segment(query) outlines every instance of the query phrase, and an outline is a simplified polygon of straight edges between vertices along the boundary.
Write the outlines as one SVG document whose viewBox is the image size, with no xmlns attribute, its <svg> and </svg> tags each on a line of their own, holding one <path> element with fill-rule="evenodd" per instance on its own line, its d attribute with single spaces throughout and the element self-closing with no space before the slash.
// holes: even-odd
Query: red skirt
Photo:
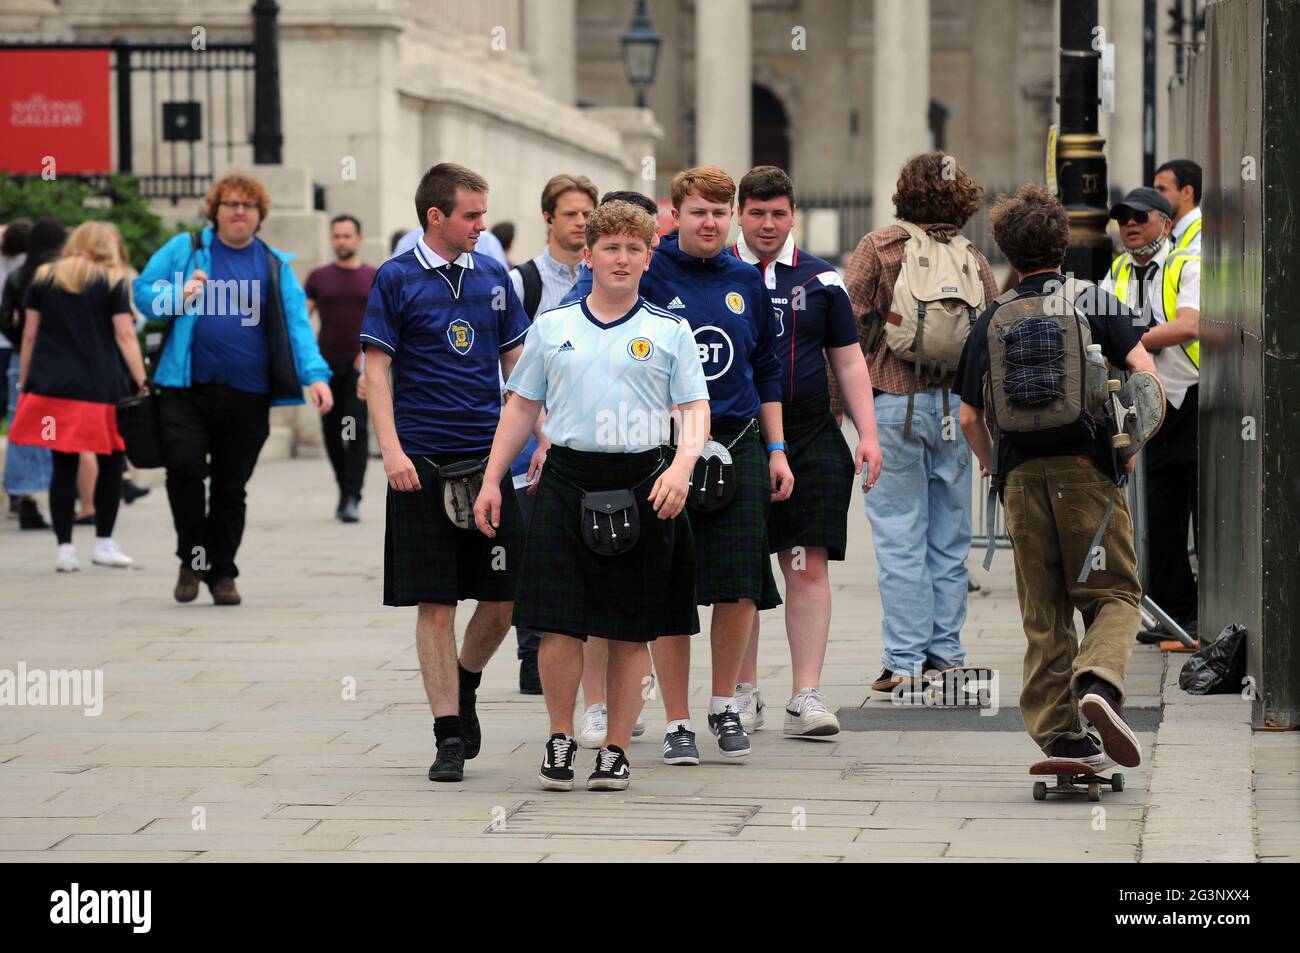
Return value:
<svg viewBox="0 0 1300 953">
<path fill-rule="evenodd" d="M 21 393 L 7 439 L 13 444 L 36 446 L 67 453 L 92 452 L 103 456 L 126 448 L 117 428 L 115 405 L 79 400 L 50 397 L 37 394 Z"/>
</svg>

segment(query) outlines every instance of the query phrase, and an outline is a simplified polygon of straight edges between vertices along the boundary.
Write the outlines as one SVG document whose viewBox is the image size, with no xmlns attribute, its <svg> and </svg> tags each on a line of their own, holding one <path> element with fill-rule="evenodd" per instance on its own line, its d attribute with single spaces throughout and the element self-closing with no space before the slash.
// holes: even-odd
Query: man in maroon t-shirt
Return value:
<svg viewBox="0 0 1300 953">
<path fill-rule="evenodd" d="M 324 440 L 340 493 L 336 517 L 342 522 L 353 523 L 359 520 L 358 508 L 368 457 L 367 405 L 357 397 L 357 381 L 361 365 L 359 334 L 376 269 L 361 262 L 357 254 L 362 241 L 361 223 L 351 215 L 339 215 L 331 221 L 331 241 L 337 261 L 311 271 L 305 286 L 309 306 L 320 314 L 319 349 L 332 370 L 330 385 L 336 399 L 333 409 L 322 418 Z"/>
</svg>

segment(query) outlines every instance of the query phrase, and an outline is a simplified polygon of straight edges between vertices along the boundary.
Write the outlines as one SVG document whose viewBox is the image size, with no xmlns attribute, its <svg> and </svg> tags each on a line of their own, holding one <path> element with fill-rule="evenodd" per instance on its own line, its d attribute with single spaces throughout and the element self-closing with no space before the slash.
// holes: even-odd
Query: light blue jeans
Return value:
<svg viewBox="0 0 1300 953">
<path fill-rule="evenodd" d="M 966 655 L 959 638 L 966 616 L 968 572 L 965 561 L 971 546 L 971 453 L 958 424 L 959 397 L 949 394 L 950 418 L 945 422 L 942 389 L 916 393 L 910 438 L 903 439 L 908 397 L 883 393 L 874 400 L 883 464 L 881 476 L 864 501 L 872 528 L 878 583 L 883 611 L 884 668 L 913 674 L 917 668 L 963 665 Z"/>
<path fill-rule="evenodd" d="M 18 497 L 47 493 L 52 477 L 52 457 L 49 449 L 35 446 L 18 446 L 11 443 L 6 446 L 4 469 L 4 490 L 8 495 Z M 17 386 L 20 362 L 18 350 L 13 348 L 7 371 L 7 384 L 9 391 L 9 422 L 12 423 L 18 400 Z"/>
</svg>

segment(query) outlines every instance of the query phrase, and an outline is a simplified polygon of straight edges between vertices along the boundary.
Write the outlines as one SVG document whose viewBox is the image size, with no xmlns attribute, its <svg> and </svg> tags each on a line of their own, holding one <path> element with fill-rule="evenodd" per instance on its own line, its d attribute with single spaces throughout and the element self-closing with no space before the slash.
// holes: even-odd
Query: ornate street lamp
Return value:
<svg viewBox="0 0 1300 953">
<path fill-rule="evenodd" d="M 657 60 L 661 39 L 655 30 L 647 13 L 645 0 L 637 0 L 636 13 L 628 29 L 621 38 L 624 64 L 627 78 L 636 90 L 638 107 L 646 107 L 645 91 L 654 80 L 657 67 Z"/>
</svg>

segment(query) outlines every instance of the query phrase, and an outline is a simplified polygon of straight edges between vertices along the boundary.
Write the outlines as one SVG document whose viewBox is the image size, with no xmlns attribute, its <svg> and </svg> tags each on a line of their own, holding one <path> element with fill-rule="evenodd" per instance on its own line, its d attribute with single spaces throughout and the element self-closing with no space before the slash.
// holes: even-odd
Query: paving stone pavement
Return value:
<svg viewBox="0 0 1300 953">
<path fill-rule="evenodd" d="M 832 707 L 866 707 L 865 726 L 822 741 L 784 739 L 779 728 L 790 675 L 781 610 L 764 614 L 759 677 L 771 708 L 747 764 L 725 762 L 702 735 L 704 763 L 691 769 L 658 762 L 663 710 L 650 705 L 647 734 L 630 746 L 635 780 L 628 794 L 543 793 L 534 782 L 547 730 L 543 701 L 518 695 L 512 635 L 486 672 L 479 700 L 485 742 L 462 785 L 433 785 L 424 777 L 432 754 L 431 722 L 414 652 L 414 611 L 382 607 L 383 473 L 372 460 L 360 525 L 342 526 L 332 518 L 335 495 L 325 460 L 264 461 L 250 485 L 248 529 L 240 555 L 242 607 L 217 608 L 205 593 L 191 606 L 173 603 L 173 537 L 159 470 L 142 476 L 156 490 L 121 513 L 117 538 L 138 563 L 128 571 L 89 565 L 90 528 L 76 529 L 84 568 L 74 576 L 53 572 L 54 539 L 0 524 L 0 668 L 102 670 L 102 714 L 89 716 L 73 705 L 0 708 L 0 858 L 12 861 L 255 861 L 512 860 L 516 861 L 801 859 L 819 861 L 1137 860 L 1153 788 L 1150 764 L 1127 771 L 1127 789 L 1093 805 L 1084 800 L 1032 801 L 1027 766 L 1039 753 L 1020 729 L 937 730 L 933 711 L 869 698 L 865 686 L 880 668 L 880 615 L 867 522 L 860 506 L 851 513 L 850 560 L 833 566 L 834 612 L 823 689 Z M 999 669 L 999 706 L 1016 706 L 1023 650 L 1010 553 L 1002 550 L 989 575 L 970 560 L 977 582 L 964 638 L 971 660 Z M 1295 781 L 1293 736 L 1258 737 L 1260 796 L 1276 806 L 1275 834 L 1259 834 L 1260 853 L 1295 855 L 1297 818 L 1283 795 Z M 1129 706 L 1159 709 L 1165 661 L 1154 648 L 1136 647 L 1129 670 Z M 706 638 L 694 652 L 692 705 L 700 722 L 708 697 Z M 585 751 L 577 761 L 581 779 L 593 758 Z M 1200 776 L 1215 784 L 1213 763 Z"/>
</svg>

